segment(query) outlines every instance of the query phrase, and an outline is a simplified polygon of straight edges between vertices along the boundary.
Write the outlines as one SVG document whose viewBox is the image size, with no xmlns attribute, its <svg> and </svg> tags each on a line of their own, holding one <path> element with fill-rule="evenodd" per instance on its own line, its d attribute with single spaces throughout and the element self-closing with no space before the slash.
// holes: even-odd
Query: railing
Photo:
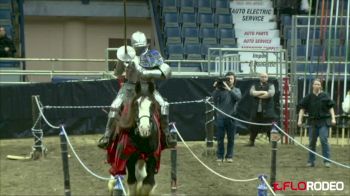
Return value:
<svg viewBox="0 0 350 196">
<path fill-rule="evenodd" d="M 252 49 L 224 48 L 209 48 L 208 55 L 208 59 L 204 60 L 165 60 L 166 63 L 177 63 L 177 67 L 172 67 L 174 77 L 202 77 L 221 76 L 228 71 L 232 71 L 241 77 L 256 77 L 256 67 L 250 69 L 249 73 L 237 73 L 238 67 L 242 64 L 248 64 L 254 66 L 262 62 L 246 61 L 241 61 L 238 52 L 274 53 L 279 56 L 276 61 L 267 60 L 266 70 L 271 76 L 280 77 L 285 74 L 282 70 L 283 65 L 284 67 L 290 62 L 283 60 L 282 56 L 284 56 L 284 50 L 276 51 L 271 51 Z M 119 61 L 115 59 L 110 59 L 109 54 L 111 51 L 115 51 L 119 48 L 107 48 L 105 51 L 105 59 L 82 59 L 78 58 L 76 59 L 54 58 L 0 58 L 0 61 L 12 62 L 28 62 L 33 61 L 56 62 L 70 62 L 74 63 L 79 62 L 88 62 L 105 63 L 105 66 L 97 71 L 73 70 L 68 71 L 64 70 L 57 70 L 53 65 L 50 69 L 36 70 L 14 70 L 16 69 L 1 70 L 0 75 L 47 75 L 52 77 L 60 75 L 61 76 L 101 76 L 105 79 L 106 75 L 109 78 L 113 77 L 113 71 L 109 69 L 109 63 Z M 192 63 L 196 64 L 207 65 L 208 69 L 206 71 L 196 72 L 185 72 L 182 65 L 188 63 Z M 272 73 L 269 73 L 268 66 L 276 64 L 276 72 Z M 212 69 L 211 63 L 215 62 L 215 67 Z M 212 55 L 215 51 L 220 55 Z M 234 58 L 228 57 L 234 55 Z"/>
</svg>

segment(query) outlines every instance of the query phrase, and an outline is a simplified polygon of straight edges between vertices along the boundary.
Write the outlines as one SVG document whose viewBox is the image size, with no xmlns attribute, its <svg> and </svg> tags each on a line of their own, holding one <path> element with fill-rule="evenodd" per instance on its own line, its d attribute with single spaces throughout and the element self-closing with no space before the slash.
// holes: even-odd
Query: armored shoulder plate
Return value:
<svg viewBox="0 0 350 196">
<path fill-rule="evenodd" d="M 140 56 L 140 66 L 144 67 L 145 68 L 152 68 L 157 67 L 164 63 L 163 57 L 161 55 L 157 50 L 152 49 L 150 50 L 149 50 L 144 54 Z"/>
</svg>

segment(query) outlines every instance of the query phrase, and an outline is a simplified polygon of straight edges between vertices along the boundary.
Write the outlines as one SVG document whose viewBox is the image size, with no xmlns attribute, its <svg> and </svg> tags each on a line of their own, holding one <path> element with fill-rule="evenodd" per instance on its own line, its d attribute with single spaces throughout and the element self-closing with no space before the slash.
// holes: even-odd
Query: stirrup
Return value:
<svg viewBox="0 0 350 196">
<path fill-rule="evenodd" d="M 110 142 L 109 141 L 110 139 L 104 136 L 102 136 L 98 141 L 98 142 L 97 146 L 102 149 L 107 149 L 107 147 L 108 147 Z"/>
<path fill-rule="evenodd" d="M 166 148 L 172 148 L 176 147 L 177 143 L 177 141 L 176 132 L 175 134 L 171 133 L 167 134 L 165 139 L 166 141 Z"/>
</svg>

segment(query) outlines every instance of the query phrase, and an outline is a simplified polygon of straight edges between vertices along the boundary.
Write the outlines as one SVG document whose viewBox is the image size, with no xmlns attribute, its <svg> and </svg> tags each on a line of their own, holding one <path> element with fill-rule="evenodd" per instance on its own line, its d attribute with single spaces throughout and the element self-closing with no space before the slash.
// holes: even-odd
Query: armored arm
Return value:
<svg viewBox="0 0 350 196">
<path fill-rule="evenodd" d="M 115 76 L 120 76 L 124 73 L 125 69 L 125 66 L 123 61 L 118 61 L 115 66 L 114 71 Z"/>
<path fill-rule="evenodd" d="M 171 74 L 171 69 L 169 65 L 165 63 L 164 63 L 153 69 L 142 69 L 141 74 L 141 78 L 146 79 L 166 79 L 170 78 Z"/>
</svg>

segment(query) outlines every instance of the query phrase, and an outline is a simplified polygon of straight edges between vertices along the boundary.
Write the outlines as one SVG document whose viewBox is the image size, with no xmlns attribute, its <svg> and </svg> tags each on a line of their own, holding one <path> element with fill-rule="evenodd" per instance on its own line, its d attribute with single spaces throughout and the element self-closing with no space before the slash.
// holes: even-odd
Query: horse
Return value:
<svg viewBox="0 0 350 196">
<path fill-rule="evenodd" d="M 153 95 L 154 88 L 154 84 L 148 81 L 148 91 L 142 92 L 143 84 L 137 83 L 135 88 L 136 96 L 128 104 L 124 104 L 123 111 L 119 122 L 117 123 L 118 135 L 108 152 L 108 161 L 111 165 L 110 173 L 113 175 L 121 174 L 125 174 L 125 167 L 127 172 L 127 182 L 129 195 L 149 195 L 155 186 L 155 175 L 159 170 L 161 150 L 163 149 L 161 141 L 162 134 L 160 128 L 160 107 Z"/>
</svg>

